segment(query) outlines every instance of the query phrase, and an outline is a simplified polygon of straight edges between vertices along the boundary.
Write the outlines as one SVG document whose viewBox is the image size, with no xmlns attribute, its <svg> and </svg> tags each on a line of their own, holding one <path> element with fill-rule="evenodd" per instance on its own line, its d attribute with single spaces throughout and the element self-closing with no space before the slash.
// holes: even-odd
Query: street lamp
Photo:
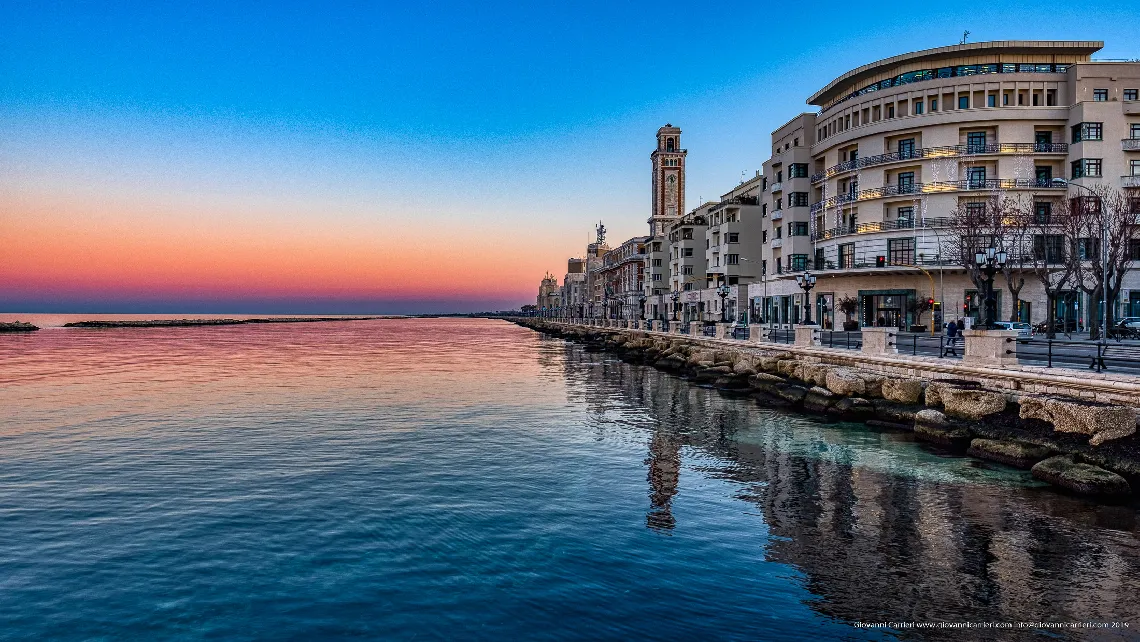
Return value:
<svg viewBox="0 0 1140 642">
<path fill-rule="evenodd" d="M 643 291 L 639 296 L 640 310 L 640 316 L 641 320 L 645 320 L 645 312 L 646 302 L 647 298 Z"/>
<path fill-rule="evenodd" d="M 677 312 L 678 314 L 678 302 L 680 297 L 680 293 L 675 290 L 671 293 L 670 297 L 673 304 L 673 321 L 678 321 Z"/>
<path fill-rule="evenodd" d="M 1003 268 L 1008 259 L 1006 252 L 991 246 L 975 253 L 975 265 L 986 275 L 985 286 L 985 320 L 983 325 L 984 329 L 995 329 L 996 305 L 996 300 L 993 285 L 996 272 Z"/>
<path fill-rule="evenodd" d="M 805 313 L 803 325 L 811 325 L 811 315 L 810 292 L 815 285 L 817 280 L 815 276 L 806 271 L 801 275 L 796 275 L 796 281 L 800 288 L 804 290 L 805 294 L 805 301 L 804 305 Z"/>
<path fill-rule="evenodd" d="M 722 323 L 727 323 L 727 317 L 726 300 L 730 293 L 730 289 L 728 285 L 723 283 L 715 289 L 717 294 L 721 299 L 722 315 Z"/>
</svg>

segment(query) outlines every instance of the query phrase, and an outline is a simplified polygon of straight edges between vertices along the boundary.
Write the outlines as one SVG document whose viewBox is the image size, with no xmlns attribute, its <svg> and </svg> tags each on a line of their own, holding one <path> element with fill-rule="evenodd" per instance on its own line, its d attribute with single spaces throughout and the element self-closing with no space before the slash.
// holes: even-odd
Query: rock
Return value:
<svg viewBox="0 0 1140 642">
<path fill-rule="evenodd" d="M 978 458 L 990 460 L 1021 468 L 1030 468 L 1038 462 L 1049 457 L 1053 452 L 1049 449 L 1044 447 L 1008 441 L 985 439 L 972 439 L 967 454 Z"/>
<path fill-rule="evenodd" d="M 882 397 L 882 385 L 886 378 L 885 376 L 867 372 L 859 372 L 858 376 L 863 379 L 866 397 Z"/>
<path fill-rule="evenodd" d="M 941 425 L 920 420 L 916 420 L 914 431 L 917 437 L 925 441 L 961 450 L 967 448 L 971 440 L 971 434 L 964 428 L 954 426 L 948 422 Z M 938 412 L 925 410 L 918 413 L 920 419 L 922 414 L 928 412 Z M 941 420 L 946 421 L 943 415 Z"/>
<path fill-rule="evenodd" d="M 925 409 L 916 413 L 914 421 L 916 426 L 920 424 L 939 428 L 948 426 L 950 422 L 946 416 L 942 412 L 931 409 Z"/>
<path fill-rule="evenodd" d="M 805 364 L 802 369 L 802 380 L 812 383 L 817 386 L 826 386 L 826 374 L 832 367 L 824 364 Z"/>
<path fill-rule="evenodd" d="M 755 374 L 750 377 L 750 382 L 754 384 L 767 383 L 785 383 L 786 381 L 784 378 L 770 374 L 761 372 Z"/>
<path fill-rule="evenodd" d="M 1082 494 L 1106 496 L 1125 496 L 1131 494 L 1130 486 L 1124 478 L 1117 474 L 1099 467 L 1088 464 L 1075 462 L 1070 456 L 1060 455 L 1043 460 L 1032 467 L 1032 476 L 1057 486 Z"/>
<path fill-rule="evenodd" d="M 756 362 L 758 370 L 767 373 L 774 373 L 778 372 L 778 365 L 781 358 L 775 357 L 760 357 Z"/>
<path fill-rule="evenodd" d="M 737 375 L 717 378 L 714 382 L 714 387 L 724 390 L 733 390 L 745 392 L 749 391 L 751 387 L 748 383 L 745 377 Z"/>
<path fill-rule="evenodd" d="M 802 386 L 791 384 L 783 384 L 775 387 L 774 393 L 783 400 L 791 404 L 798 404 L 803 400 L 808 390 Z"/>
<path fill-rule="evenodd" d="M 1002 412 L 1006 408 L 1007 400 L 1004 393 L 981 390 L 974 390 L 944 387 L 938 394 L 941 400 L 945 413 L 955 417 L 976 421 L 990 415 Z"/>
<path fill-rule="evenodd" d="M 800 365 L 798 361 L 787 359 L 782 359 L 777 362 L 777 373 L 786 377 L 791 377 L 796 367 Z"/>
<path fill-rule="evenodd" d="M 857 397 L 847 397 L 841 399 L 832 406 L 831 412 L 848 421 L 865 421 L 874 416 L 875 412 L 874 406 L 868 400 Z"/>
<path fill-rule="evenodd" d="M 837 396 L 825 388 L 817 386 L 815 386 L 808 390 L 803 400 L 803 405 L 805 409 L 814 412 L 826 412 L 838 400 Z"/>
<path fill-rule="evenodd" d="M 887 378 L 883 380 L 881 390 L 883 398 L 897 403 L 912 404 L 917 404 L 922 396 L 923 391 L 922 382 L 916 379 Z"/>
<path fill-rule="evenodd" d="M 1090 435 L 1089 445 L 1098 446 L 1107 441 L 1128 436 L 1136 433 L 1136 413 L 1131 408 L 1049 398 L 1042 399 L 1024 398 L 1018 415 L 1023 419 L 1038 419 L 1050 423 L 1055 431 Z"/>
<path fill-rule="evenodd" d="M 845 396 L 860 396 L 866 394 L 866 385 L 864 379 L 855 373 L 849 370 L 840 368 L 831 368 L 826 374 L 826 387 L 833 393 Z"/>
<path fill-rule="evenodd" d="M 733 367 L 733 374 L 749 376 L 757 374 L 757 371 L 747 362 L 742 360 L 736 363 Z"/>
<path fill-rule="evenodd" d="M 731 368 L 724 366 L 698 368 L 694 374 L 697 381 L 712 381 L 727 375 L 731 375 Z"/>
</svg>

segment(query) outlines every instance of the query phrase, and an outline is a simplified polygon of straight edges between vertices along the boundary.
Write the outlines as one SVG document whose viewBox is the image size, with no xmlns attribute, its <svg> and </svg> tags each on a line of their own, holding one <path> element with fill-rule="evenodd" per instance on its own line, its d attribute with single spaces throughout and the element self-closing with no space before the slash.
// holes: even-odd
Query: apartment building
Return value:
<svg viewBox="0 0 1140 642">
<path fill-rule="evenodd" d="M 957 45 L 904 54 L 867 64 L 842 74 L 808 99 L 820 112 L 798 116 L 773 134 L 773 157 L 763 166 L 771 181 L 764 199 L 769 208 L 765 256 L 771 267 L 760 291 L 750 287 L 753 309 L 770 322 L 797 322 L 804 301 L 793 277 L 809 268 L 820 280 L 812 293 L 813 317 L 829 327 L 836 324 L 835 305 L 846 295 L 859 300 L 858 321 L 863 325 L 909 326 L 930 321 L 915 310 L 917 299 L 935 298 L 946 315 L 979 317 L 981 302 L 972 282 L 946 252 L 943 242 L 950 214 L 961 207 L 977 207 L 992 195 L 1021 197 L 1045 214 L 1078 194 L 1077 189 L 1052 180 L 1061 177 L 1081 186 L 1101 182 L 1123 190 L 1140 189 L 1140 62 L 1103 62 L 1090 59 L 1104 43 L 1083 41 L 1000 41 Z M 1015 311 L 1000 276 L 996 282 L 1000 317 L 1039 321 L 1046 317 L 1046 300 L 1040 284 L 1028 279 Z M 1130 273 L 1120 313 L 1140 313 L 1140 277 Z M 1065 300 L 1086 317 L 1089 303 L 1078 291 Z M 1060 316 L 1073 316 L 1074 309 L 1058 310 Z"/>
<path fill-rule="evenodd" d="M 553 311 L 560 305 L 560 293 L 557 278 L 550 273 L 548 271 L 540 283 L 537 299 L 537 306 L 540 311 Z"/>
<path fill-rule="evenodd" d="M 586 304 L 589 298 L 587 289 L 586 266 L 587 261 L 583 258 L 569 258 L 567 264 L 567 271 L 563 279 L 563 283 L 560 290 L 560 307 L 565 315 L 580 318 L 586 315 Z"/>
<path fill-rule="evenodd" d="M 616 248 L 605 251 L 593 269 L 591 281 L 600 287 L 600 297 L 595 300 L 596 310 L 601 311 L 596 316 L 613 319 L 636 319 L 641 317 L 641 307 L 644 297 L 646 247 L 651 237 L 641 236 L 629 239 Z"/>
</svg>

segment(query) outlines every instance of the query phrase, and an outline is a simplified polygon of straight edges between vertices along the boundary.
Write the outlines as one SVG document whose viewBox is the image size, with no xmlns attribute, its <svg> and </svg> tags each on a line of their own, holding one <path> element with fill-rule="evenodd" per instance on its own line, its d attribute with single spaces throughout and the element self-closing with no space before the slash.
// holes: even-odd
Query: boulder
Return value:
<svg viewBox="0 0 1140 642">
<path fill-rule="evenodd" d="M 756 361 L 757 369 L 760 371 L 768 373 L 774 373 L 778 372 L 778 365 L 781 358 L 775 357 L 761 357 Z"/>
<path fill-rule="evenodd" d="M 960 449 L 964 449 L 969 445 L 971 437 L 969 431 L 962 427 L 955 426 L 944 414 L 935 410 L 925 409 L 916 413 L 914 428 L 915 435 L 920 439 L 933 443 Z"/>
<path fill-rule="evenodd" d="M 808 390 L 802 386 L 791 384 L 783 384 L 775 387 L 774 394 L 790 404 L 798 404 L 803 400 Z"/>
<path fill-rule="evenodd" d="M 803 365 L 801 378 L 805 381 L 812 383 L 817 386 L 826 386 L 826 374 L 831 368 L 831 366 L 815 363 L 812 363 Z"/>
<path fill-rule="evenodd" d="M 913 379 L 891 378 L 887 378 L 883 380 L 881 388 L 882 397 L 892 402 L 907 404 L 917 404 L 922 396 L 923 389 L 921 380 Z"/>
<path fill-rule="evenodd" d="M 990 415 L 1002 412 L 1006 408 L 1007 400 L 1004 393 L 982 390 L 975 390 L 945 387 L 940 390 L 938 394 L 946 414 L 959 418 L 976 421 Z"/>
<path fill-rule="evenodd" d="M 1132 493 L 1127 481 L 1118 474 L 1090 464 L 1076 462 L 1071 456 L 1060 455 L 1043 460 L 1033 466 L 1031 470 L 1034 477 L 1060 487 L 1082 494 L 1105 496 L 1126 496 Z"/>
<path fill-rule="evenodd" d="M 795 369 L 799 365 L 799 362 L 791 359 L 780 359 L 777 363 L 776 373 L 788 377 L 794 376 L 793 373 Z"/>
<path fill-rule="evenodd" d="M 826 376 L 826 385 L 827 389 L 836 394 L 847 396 L 861 396 L 866 394 L 866 385 L 864 379 L 857 374 L 849 370 L 841 368 L 832 368 L 827 371 Z"/>
<path fill-rule="evenodd" d="M 858 376 L 863 379 L 866 397 L 882 397 L 882 385 L 886 378 L 884 376 L 868 372 L 859 372 Z"/>
<path fill-rule="evenodd" d="M 1009 441 L 985 439 L 972 439 L 967 454 L 976 457 L 1002 463 L 1020 468 L 1028 469 L 1038 462 L 1049 457 L 1053 452 L 1045 447 Z"/>
<path fill-rule="evenodd" d="M 825 412 L 840 399 L 836 395 L 825 388 L 818 386 L 814 386 L 807 391 L 803 401 L 804 409 L 814 412 Z"/>
<path fill-rule="evenodd" d="M 846 421 L 865 421 L 875 416 L 875 410 L 871 402 L 865 399 L 857 397 L 847 397 L 839 399 L 831 408 L 831 412 Z"/>
<path fill-rule="evenodd" d="M 739 375 L 751 376 L 757 374 L 757 372 L 748 361 L 740 360 L 733 367 L 733 373 Z"/>
<path fill-rule="evenodd" d="M 1136 433 L 1136 415 L 1133 409 L 1121 406 L 1114 406 L 1050 398 L 1024 398 L 1021 402 L 1019 416 L 1023 419 L 1037 419 L 1050 423 L 1055 431 L 1090 435 L 1089 445 L 1096 446 L 1110 440 L 1117 439 Z"/>
</svg>

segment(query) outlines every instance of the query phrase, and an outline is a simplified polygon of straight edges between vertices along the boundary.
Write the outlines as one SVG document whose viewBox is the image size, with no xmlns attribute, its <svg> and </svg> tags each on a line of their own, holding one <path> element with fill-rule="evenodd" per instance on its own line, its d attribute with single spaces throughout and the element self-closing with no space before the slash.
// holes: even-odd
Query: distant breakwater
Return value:
<svg viewBox="0 0 1140 642">
<path fill-rule="evenodd" d="M 825 364 L 790 349 L 774 346 L 731 346 L 721 342 L 633 330 L 605 329 L 519 317 L 515 324 L 581 344 L 589 351 L 606 351 L 630 363 L 647 365 L 717 389 L 728 395 L 750 397 L 762 406 L 830 416 L 841 421 L 861 422 L 880 429 L 912 432 L 916 438 L 959 454 L 1031 470 L 1034 477 L 1071 492 L 1102 498 L 1125 498 L 1133 496 L 1133 488 L 1140 489 L 1140 435 L 1136 434 L 1136 409 L 1063 396 L 1022 395 L 1014 397 L 1004 391 L 983 388 L 982 382 L 962 379 L 930 379 L 911 376 L 889 376 L 856 367 Z"/>
<path fill-rule="evenodd" d="M 29 323 L 16 321 L 17 322 L 6 322 L 0 323 L 0 333 L 34 332 L 41 328 Z"/>
<path fill-rule="evenodd" d="M 180 327 L 224 326 L 255 324 L 290 323 L 346 321 L 353 321 L 381 319 L 390 317 L 373 316 L 371 317 L 312 317 L 229 319 L 188 319 L 166 320 L 113 320 L 83 321 L 66 323 L 62 327 L 71 328 L 147 328 Z"/>
</svg>

